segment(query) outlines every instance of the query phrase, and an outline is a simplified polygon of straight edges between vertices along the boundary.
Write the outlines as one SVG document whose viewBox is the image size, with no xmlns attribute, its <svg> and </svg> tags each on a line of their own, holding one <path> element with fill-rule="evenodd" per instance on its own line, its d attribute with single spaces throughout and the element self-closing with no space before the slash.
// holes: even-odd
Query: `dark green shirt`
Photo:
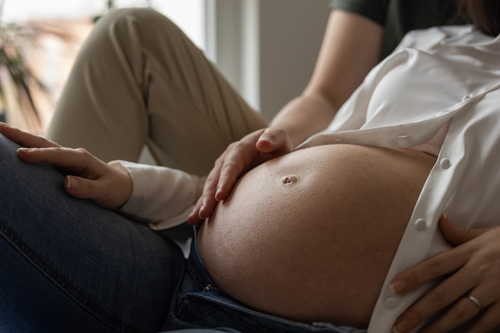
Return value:
<svg viewBox="0 0 500 333">
<path fill-rule="evenodd" d="M 455 0 L 332 0 L 330 7 L 333 9 L 340 9 L 362 15 L 385 27 L 384 34 L 384 42 L 382 52 L 383 59 L 393 51 L 407 32 L 411 30 L 429 28 L 434 26 L 453 25 L 465 24 L 464 20 L 458 16 L 455 5 Z"/>
</svg>

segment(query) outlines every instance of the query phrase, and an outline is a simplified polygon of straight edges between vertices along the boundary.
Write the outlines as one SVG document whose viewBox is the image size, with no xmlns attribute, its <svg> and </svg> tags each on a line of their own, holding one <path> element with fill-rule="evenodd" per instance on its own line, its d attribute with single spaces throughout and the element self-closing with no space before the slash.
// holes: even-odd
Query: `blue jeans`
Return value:
<svg viewBox="0 0 500 333">
<path fill-rule="evenodd" d="M 25 163 L 17 157 L 15 144 L 0 135 L 0 332 L 153 332 L 192 329 L 184 332 L 203 332 L 207 329 L 228 332 L 362 332 L 352 328 L 335 326 L 328 323 L 305 324 L 294 322 L 255 311 L 244 306 L 219 290 L 200 260 L 195 241 L 189 259 L 185 259 L 180 249 L 174 242 L 157 234 L 148 228 L 111 211 L 97 206 L 90 201 L 75 199 L 63 190 L 63 175 L 49 165 Z"/>
</svg>

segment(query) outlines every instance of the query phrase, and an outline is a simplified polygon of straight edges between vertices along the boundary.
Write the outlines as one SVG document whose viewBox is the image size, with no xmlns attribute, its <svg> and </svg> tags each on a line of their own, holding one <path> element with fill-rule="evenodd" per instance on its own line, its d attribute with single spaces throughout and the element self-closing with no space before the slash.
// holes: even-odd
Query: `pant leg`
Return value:
<svg viewBox="0 0 500 333">
<path fill-rule="evenodd" d="M 166 17 L 150 9 L 123 9 L 111 13 L 100 20 L 79 55 L 58 104 L 48 132 L 49 138 L 65 146 L 85 148 L 98 157 L 106 161 L 117 159 L 136 161 L 144 144 L 148 145 L 158 164 L 178 169 L 201 176 L 209 172 L 215 160 L 231 142 L 236 141 L 245 135 L 266 125 L 262 117 L 253 111 L 192 42 Z"/>
<path fill-rule="evenodd" d="M 29 164 L 19 159 L 14 151 L 17 146 L 0 135 L 0 331 L 21 333 L 30 332 L 160 332 L 170 309 L 175 304 L 177 292 L 185 270 L 185 260 L 178 246 L 172 242 L 157 235 L 148 228 L 128 220 L 112 211 L 100 208 L 91 202 L 73 198 L 64 192 L 62 175 L 50 166 L 43 164 Z"/>
</svg>

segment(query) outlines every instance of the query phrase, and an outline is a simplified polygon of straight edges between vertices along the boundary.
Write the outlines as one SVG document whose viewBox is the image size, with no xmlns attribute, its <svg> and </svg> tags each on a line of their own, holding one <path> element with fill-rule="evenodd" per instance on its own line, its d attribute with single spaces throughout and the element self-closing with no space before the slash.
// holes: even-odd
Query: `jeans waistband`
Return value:
<svg viewBox="0 0 500 333">
<path fill-rule="evenodd" d="M 192 296 L 205 301 L 214 303 L 215 306 L 225 308 L 229 316 L 233 317 L 241 314 L 241 319 L 248 318 L 252 325 L 257 325 L 261 326 L 263 331 L 298 332 L 324 332 L 347 333 L 365 333 L 367 330 L 360 330 L 352 327 L 338 326 L 328 323 L 321 322 L 306 324 L 278 317 L 257 311 L 250 308 L 239 302 L 223 292 L 214 281 L 205 267 L 200 257 L 197 245 L 197 238 L 199 226 L 194 227 L 194 233 L 189 261 L 191 266 L 195 269 L 199 286 L 205 285 L 205 289 L 202 292 L 190 293 Z M 240 330 L 243 332 L 247 330 L 239 327 L 231 327 Z"/>
<path fill-rule="evenodd" d="M 194 233 L 192 243 L 191 241 L 190 257 L 189 259 L 195 268 L 197 273 L 206 285 L 210 285 L 216 288 L 216 284 L 208 272 L 206 268 L 201 260 L 198 249 L 197 242 L 197 238 L 200 225 L 197 225 L 193 227 L 194 229 Z"/>
</svg>

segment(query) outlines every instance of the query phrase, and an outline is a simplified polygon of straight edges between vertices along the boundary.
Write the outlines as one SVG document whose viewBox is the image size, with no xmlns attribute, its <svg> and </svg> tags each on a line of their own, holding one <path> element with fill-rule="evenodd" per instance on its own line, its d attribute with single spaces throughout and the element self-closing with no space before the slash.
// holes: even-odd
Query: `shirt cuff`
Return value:
<svg viewBox="0 0 500 333">
<path fill-rule="evenodd" d="M 201 195 L 206 177 L 200 178 L 182 171 L 165 167 L 140 164 L 124 161 L 113 161 L 108 164 L 122 171 L 128 172 L 131 176 L 133 184 L 133 190 L 130 199 L 117 211 L 139 222 L 146 223 L 153 229 L 158 230 L 166 229 L 180 224 L 186 221 L 189 214 Z"/>
</svg>

